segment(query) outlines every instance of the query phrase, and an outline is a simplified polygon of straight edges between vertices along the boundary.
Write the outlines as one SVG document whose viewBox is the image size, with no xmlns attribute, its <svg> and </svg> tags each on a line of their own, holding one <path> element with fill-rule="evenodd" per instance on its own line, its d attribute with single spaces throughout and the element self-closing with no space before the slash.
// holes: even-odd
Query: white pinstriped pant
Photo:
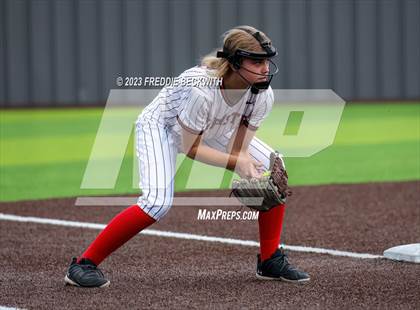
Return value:
<svg viewBox="0 0 420 310">
<path fill-rule="evenodd" d="M 143 210 L 147 214 L 157 220 L 163 217 L 169 210 L 173 202 L 174 190 L 174 178 L 176 171 L 176 158 L 179 151 L 177 140 L 171 130 L 156 122 L 140 121 L 136 122 L 136 148 L 139 165 L 139 172 L 140 180 L 139 185 L 142 190 L 142 196 L 139 197 L 137 203 Z M 270 155 L 273 149 L 257 138 L 255 136 L 250 144 L 248 151 L 253 158 L 263 163 L 265 169 L 269 169 L 270 159 Z M 208 141 L 206 144 L 225 153 L 228 142 L 228 138 L 222 143 L 220 141 Z"/>
</svg>

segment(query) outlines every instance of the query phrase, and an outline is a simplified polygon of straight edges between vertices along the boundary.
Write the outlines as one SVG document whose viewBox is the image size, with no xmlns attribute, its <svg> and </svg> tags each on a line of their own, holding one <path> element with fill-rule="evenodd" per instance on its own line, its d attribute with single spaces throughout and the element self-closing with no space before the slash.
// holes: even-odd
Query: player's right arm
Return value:
<svg viewBox="0 0 420 310">
<path fill-rule="evenodd" d="M 242 177 L 248 178 L 253 177 L 259 177 L 260 172 L 258 171 L 260 164 L 245 154 L 228 154 L 215 149 L 208 146 L 202 142 L 202 133 L 206 130 L 210 109 L 211 101 L 206 100 L 205 95 L 199 88 L 191 88 L 191 92 L 188 98 L 183 104 L 182 108 L 177 116 L 177 120 L 181 128 L 182 144 L 182 151 L 189 157 L 207 164 L 228 169 L 236 172 Z"/>
<path fill-rule="evenodd" d="M 180 122 L 182 129 L 182 147 L 183 151 L 189 158 L 200 161 L 204 163 L 228 169 L 237 173 L 243 178 L 253 178 L 251 177 L 259 178 L 261 175 L 262 164 L 256 161 L 249 156 L 246 156 L 246 153 L 239 152 L 235 154 L 230 154 L 219 151 L 206 145 L 201 142 L 202 134 L 193 133 Z"/>
</svg>

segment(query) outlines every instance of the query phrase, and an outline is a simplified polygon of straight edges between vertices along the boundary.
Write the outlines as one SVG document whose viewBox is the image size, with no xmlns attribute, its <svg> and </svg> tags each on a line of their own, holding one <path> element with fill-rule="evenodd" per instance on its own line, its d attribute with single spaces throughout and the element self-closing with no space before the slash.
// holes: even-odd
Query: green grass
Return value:
<svg viewBox="0 0 420 310">
<path fill-rule="evenodd" d="M 133 188 L 133 142 L 131 137 L 115 188 L 106 190 L 80 188 L 82 180 L 103 112 L 99 107 L 87 109 L 52 109 L 0 110 L 0 201 L 6 201 L 60 197 L 69 197 L 81 195 L 136 193 L 138 189 Z M 420 104 L 390 104 L 361 104 L 347 105 L 344 110 L 338 130 L 332 145 L 311 157 L 301 157 L 285 158 L 292 185 L 415 180 L 420 180 Z M 233 174 L 225 174 L 223 170 L 187 160 L 183 161 L 183 156 L 179 156 L 178 163 L 181 167 L 176 176 L 176 190 L 227 187 Z M 275 106 L 272 112 L 256 135 L 276 149 L 286 153 L 290 149 L 300 146 L 292 143 L 283 134 L 290 138 L 299 133 L 299 128 L 305 122 L 302 112 L 291 113 L 283 133 L 279 132 L 279 121 L 285 114 L 282 107 Z"/>
</svg>

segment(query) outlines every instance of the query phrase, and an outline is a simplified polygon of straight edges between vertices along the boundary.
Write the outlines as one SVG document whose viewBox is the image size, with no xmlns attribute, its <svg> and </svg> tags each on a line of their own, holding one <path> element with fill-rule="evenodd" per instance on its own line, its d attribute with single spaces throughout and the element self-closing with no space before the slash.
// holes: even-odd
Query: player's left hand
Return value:
<svg viewBox="0 0 420 310">
<path fill-rule="evenodd" d="M 240 180 L 234 180 L 233 183 L 232 193 L 245 205 L 253 209 L 260 211 L 267 211 L 274 207 L 284 203 L 287 197 L 291 195 L 291 191 L 288 185 L 288 176 L 281 157 L 278 153 L 273 152 L 270 157 L 270 170 L 265 173 L 259 178 L 252 178 L 248 179 L 244 178 Z M 254 198 L 263 198 L 262 204 L 258 205 Z"/>
</svg>

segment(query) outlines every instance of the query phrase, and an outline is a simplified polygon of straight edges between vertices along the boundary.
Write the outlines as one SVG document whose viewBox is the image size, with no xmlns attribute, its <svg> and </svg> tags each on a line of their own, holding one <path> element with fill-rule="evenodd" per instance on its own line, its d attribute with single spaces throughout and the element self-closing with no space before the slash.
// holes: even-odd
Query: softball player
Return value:
<svg viewBox="0 0 420 310">
<path fill-rule="evenodd" d="M 215 54 L 204 57 L 200 65 L 187 70 L 180 75 L 179 81 L 209 80 L 222 77 L 222 85 L 196 86 L 186 83 L 164 87 L 153 101 L 143 110 L 136 123 L 137 154 L 139 162 L 140 186 L 142 193 L 136 204 L 124 210 L 114 218 L 98 236 L 81 256 L 73 258 L 65 277 L 66 284 L 84 287 L 104 287 L 110 284 L 97 266 L 110 254 L 134 236 L 163 217 L 170 209 L 174 194 L 174 179 L 177 154 L 182 152 L 191 158 L 212 165 L 232 170 L 239 174 L 242 178 L 259 178 L 265 170 L 269 169 L 270 154 L 274 150 L 254 136 L 261 123 L 271 110 L 274 100 L 273 91 L 269 85 L 273 76 L 278 70 L 272 59 L 277 53 L 270 40 L 264 33 L 249 26 L 240 26 L 227 31 L 224 36 L 223 49 Z M 263 279 L 299 282 L 310 280 L 308 274 L 300 271 L 290 265 L 285 254 L 278 249 L 285 207 L 281 205 L 266 212 L 261 212 L 258 219 L 260 243 L 260 253 L 257 257 L 257 277 Z"/>
</svg>

